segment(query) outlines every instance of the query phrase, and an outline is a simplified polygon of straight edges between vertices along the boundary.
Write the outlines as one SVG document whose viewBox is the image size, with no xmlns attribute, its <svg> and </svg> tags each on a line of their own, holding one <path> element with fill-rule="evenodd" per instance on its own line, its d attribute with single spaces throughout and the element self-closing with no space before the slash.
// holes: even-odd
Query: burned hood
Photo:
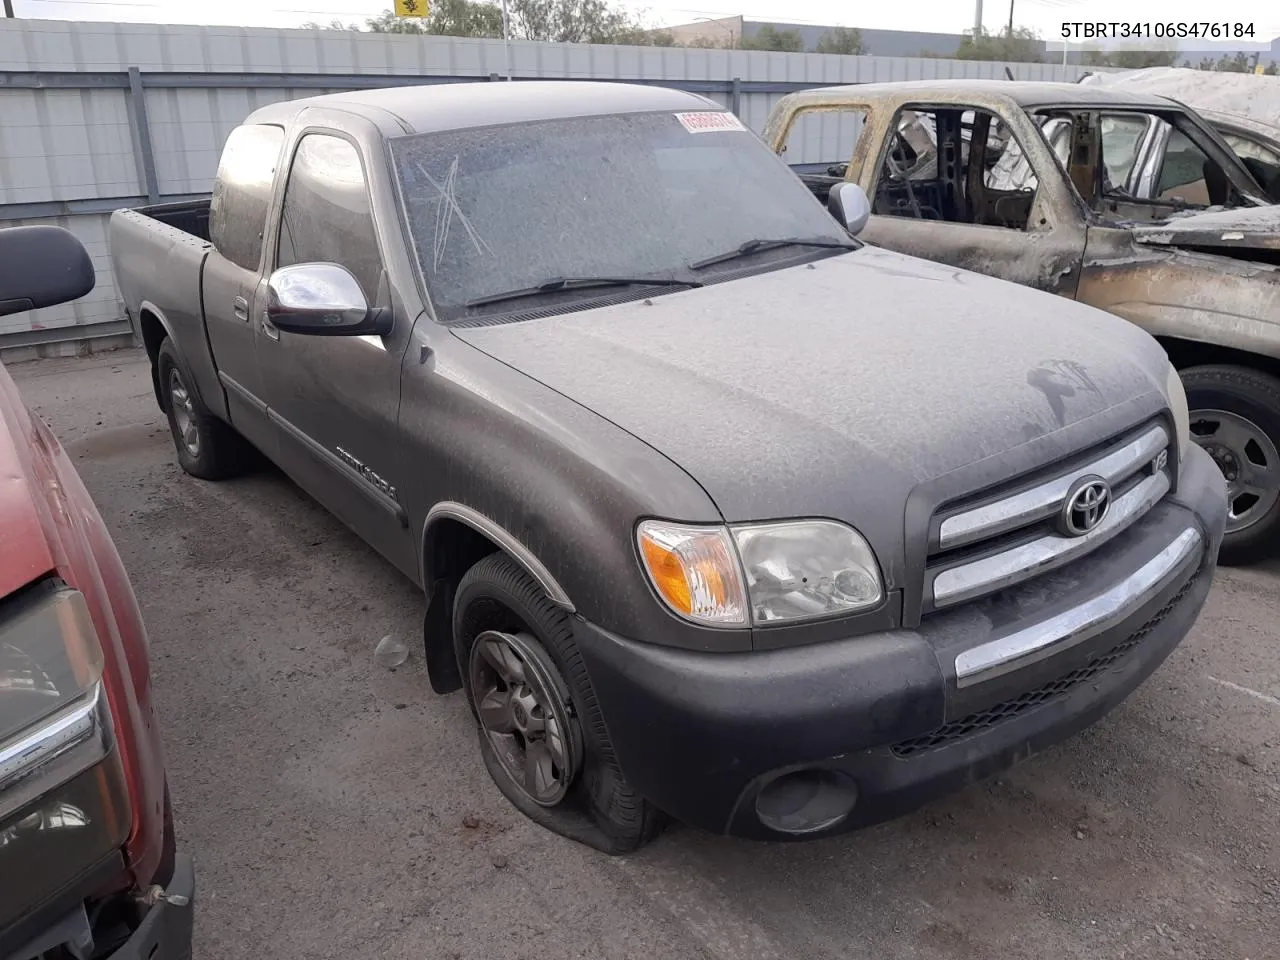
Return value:
<svg viewBox="0 0 1280 960">
<path fill-rule="evenodd" d="M 1157 224 L 1143 225 L 1132 228 L 1135 242 L 1152 246 L 1169 246 L 1221 251 L 1225 254 L 1235 251 L 1259 250 L 1280 253 L 1280 205 L 1218 209 L 1178 216 Z"/>
<path fill-rule="evenodd" d="M 1092 443 L 1122 428 L 1109 413 L 1123 407 L 1130 418 L 1140 397 L 1151 414 L 1162 407 L 1167 360 L 1154 340 L 1124 321 L 1069 300 L 940 265 L 869 247 L 814 263 L 624 304 L 554 317 L 456 330 L 456 336 L 604 417 L 681 466 L 710 495 L 728 521 L 814 515 L 836 517 L 901 542 L 906 497 L 915 485 L 978 461 L 1000 457 L 1052 434 L 1079 436 L 1082 420 L 1098 424 Z M 1013 458 L 1010 469 L 1018 472 L 1039 465 Z"/>
</svg>

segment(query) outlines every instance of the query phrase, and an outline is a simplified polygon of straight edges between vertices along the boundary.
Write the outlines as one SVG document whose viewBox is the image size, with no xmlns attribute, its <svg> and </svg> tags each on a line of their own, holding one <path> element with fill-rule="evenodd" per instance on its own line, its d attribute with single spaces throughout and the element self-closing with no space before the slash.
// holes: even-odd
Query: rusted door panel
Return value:
<svg viewBox="0 0 1280 960">
<path fill-rule="evenodd" d="M 859 237 L 885 248 L 1011 281 L 1069 297 L 1075 297 L 1084 243 L 1083 236 L 1071 230 L 1025 232 L 1004 228 L 874 215 Z"/>
<path fill-rule="evenodd" d="M 1130 320 L 1152 334 L 1215 344 L 1280 358 L 1280 267 L 1171 248 L 1153 248 L 1134 244 L 1127 230 L 1091 226 L 1077 299 Z"/>
<path fill-rule="evenodd" d="M 1085 222 L 1048 147 L 1025 111 L 1001 97 L 976 96 L 943 104 L 935 100 L 881 105 L 875 122 L 867 122 L 850 171 L 867 190 L 874 207 L 885 150 L 902 109 L 928 110 L 942 105 L 949 109 L 982 111 L 1000 119 L 1012 133 L 1039 181 L 1026 230 L 998 226 L 874 214 L 861 237 L 884 247 L 1074 298 L 1085 246 Z"/>
</svg>

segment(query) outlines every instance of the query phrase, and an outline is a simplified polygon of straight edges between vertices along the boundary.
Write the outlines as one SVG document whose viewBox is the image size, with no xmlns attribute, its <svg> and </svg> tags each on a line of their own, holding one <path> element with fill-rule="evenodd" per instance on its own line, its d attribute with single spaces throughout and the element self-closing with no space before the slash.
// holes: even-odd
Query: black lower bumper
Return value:
<svg viewBox="0 0 1280 960">
<path fill-rule="evenodd" d="M 65 944 L 73 944 L 81 951 L 109 950 L 102 960 L 191 960 L 195 888 L 194 864 L 190 857 L 180 854 L 175 858 L 172 876 L 165 886 L 165 899 L 147 908 L 144 916 L 125 941 L 120 943 L 113 924 L 104 924 L 108 929 L 94 929 L 83 900 L 77 899 L 71 911 L 62 910 L 55 920 L 43 922 L 34 937 L 24 940 L 22 946 L 0 955 L 5 960 L 33 960 L 51 951 L 57 951 Z M 114 861 L 118 868 L 124 865 L 117 855 Z M 103 944 L 104 934 L 109 939 Z"/>
<path fill-rule="evenodd" d="M 176 859 L 172 878 L 165 888 L 166 900 L 158 902 L 151 907 L 137 928 L 126 942 L 109 955 L 110 960 L 190 960 L 192 953 L 195 883 L 194 865 L 190 856 L 179 854 Z M 180 898 L 186 903 L 173 903 Z"/>
<path fill-rule="evenodd" d="M 781 650 L 741 654 L 703 654 L 635 643 L 579 621 L 575 633 L 623 773 L 646 798 L 677 819 L 715 832 L 773 840 L 797 838 L 763 823 L 756 804 L 762 790 L 785 772 L 814 771 L 856 791 L 856 801 L 843 819 L 803 836 L 819 836 L 884 821 L 1008 766 L 1094 722 L 1124 699 L 1153 672 L 1190 630 L 1208 593 L 1225 522 L 1224 482 L 1210 459 L 1193 446 L 1176 491 L 1124 534 L 1067 570 L 1044 575 L 991 601 L 928 617 L 921 627 Z M 1162 582 L 1105 629 L 1056 648 L 1051 656 L 978 687 L 958 688 L 953 659 L 958 651 L 998 637 L 1013 617 L 1015 626 L 1083 602 L 1125 580 L 1161 547 L 1189 529 L 1198 532 L 1197 546 Z"/>
</svg>

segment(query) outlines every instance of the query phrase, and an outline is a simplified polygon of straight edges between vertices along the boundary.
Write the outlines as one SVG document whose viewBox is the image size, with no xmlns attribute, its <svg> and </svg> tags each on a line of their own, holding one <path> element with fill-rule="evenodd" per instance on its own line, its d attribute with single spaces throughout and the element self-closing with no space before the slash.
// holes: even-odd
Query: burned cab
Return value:
<svg viewBox="0 0 1280 960">
<path fill-rule="evenodd" d="M 1097 306 L 1134 322 L 1158 339 L 1181 374 L 1192 408 L 1192 433 L 1218 464 L 1228 482 L 1231 505 L 1223 562 L 1248 562 L 1275 551 L 1280 535 L 1280 210 L 1221 136 L 1196 113 L 1167 98 L 1096 85 L 959 80 L 856 85 L 809 90 L 782 98 L 769 118 L 764 137 L 820 199 L 846 180 L 860 185 L 871 199 L 872 213 L 860 236 L 873 244 L 1019 283 Z"/>
</svg>

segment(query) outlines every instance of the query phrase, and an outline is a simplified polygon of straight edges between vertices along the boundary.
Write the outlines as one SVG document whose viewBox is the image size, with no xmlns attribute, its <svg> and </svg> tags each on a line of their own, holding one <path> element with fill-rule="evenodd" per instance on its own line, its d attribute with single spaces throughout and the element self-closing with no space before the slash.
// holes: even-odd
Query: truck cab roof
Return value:
<svg viewBox="0 0 1280 960">
<path fill-rule="evenodd" d="M 869 100 L 933 100 L 948 101 L 960 95 L 968 99 L 987 99 L 992 102 L 1011 102 L 1027 109 L 1048 106 L 1140 107 L 1150 109 L 1179 109 L 1181 105 L 1165 97 L 1102 86 L 1054 82 L 971 79 L 936 80 L 887 82 L 814 88 L 795 95 L 804 100 L 821 100 L 847 96 L 855 89 L 859 98 Z"/>
<path fill-rule="evenodd" d="M 244 121 L 249 124 L 268 123 L 287 124 L 307 109 L 330 108 L 357 114 L 381 124 L 391 119 L 404 134 L 423 133 L 562 118 L 659 111 L 724 110 L 723 106 L 704 96 L 663 87 L 609 82 L 563 81 L 524 81 L 517 83 L 495 82 L 450 83 L 415 83 L 405 86 L 338 93 L 276 103 L 258 109 Z"/>
</svg>

